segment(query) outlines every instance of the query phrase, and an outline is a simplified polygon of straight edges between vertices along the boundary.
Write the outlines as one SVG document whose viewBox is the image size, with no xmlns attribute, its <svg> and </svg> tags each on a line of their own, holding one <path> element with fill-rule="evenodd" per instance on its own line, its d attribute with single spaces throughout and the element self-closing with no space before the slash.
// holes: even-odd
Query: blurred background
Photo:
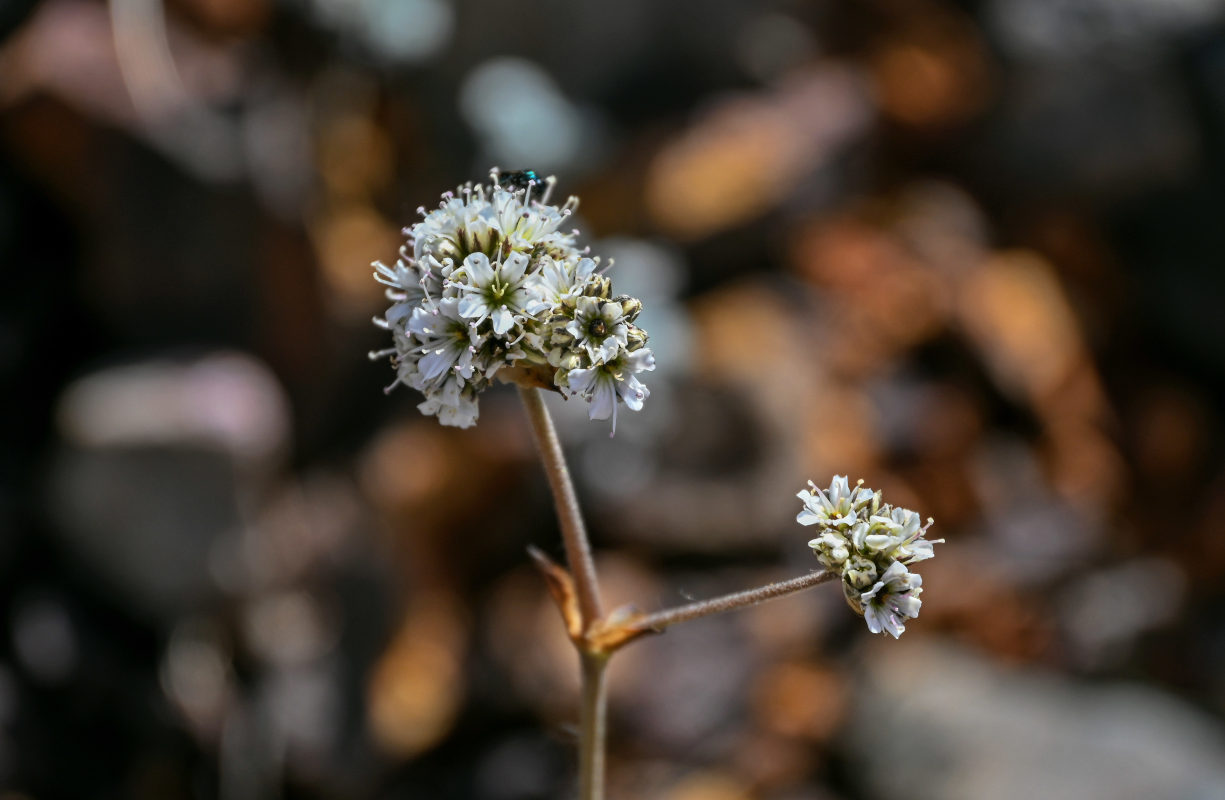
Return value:
<svg viewBox="0 0 1225 800">
<path fill-rule="evenodd" d="M 611 797 L 653 800 L 874 800 L 878 798 L 1225 798 L 1225 60 L 1225 6 L 1217 0 L 627 0 L 600 4 L 471 0 L 6 0 L 0 4 L 0 369 L 8 411 L 0 419 L 0 794 L 3 798 L 417 798 L 564 799 L 573 789 L 576 661 L 525 547 L 561 554 L 550 499 L 513 389 L 488 392 L 477 428 L 458 432 L 419 415 L 412 391 L 381 392 L 392 372 L 365 357 L 386 339 L 369 321 L 387 306 L 367 264 L 392 258 L 418 207 L 495 166 L 557 174 L 560 193 L 582 196 L 578 225 L 596 253 L 616 258 L 615 288 L 641 297 L 658 364 L 645 410 L 623 416 L 615 439 L 572 404 L 554 403 L 586 508 L 609 601 L 651 610 L 815 569 L 797 514 L 803 483 L 845 473 L 936 519 L 937 559 L 923 564 L 925 608 L 900 642 L 872 637 L 833 587 L 679 627 L 622 652 L 612 669 Z"/>
</svg>

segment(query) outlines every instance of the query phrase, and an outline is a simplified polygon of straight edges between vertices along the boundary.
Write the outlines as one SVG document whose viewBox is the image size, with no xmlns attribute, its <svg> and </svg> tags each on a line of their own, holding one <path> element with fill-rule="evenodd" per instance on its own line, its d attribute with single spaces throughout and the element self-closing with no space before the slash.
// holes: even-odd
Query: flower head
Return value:
<svg viewBox="0 0 1225 800">
<path fill-rule="evenodd" d="M 922 578 L 908 569 L 908 565 L 933 557 L 933 544 L 944 541 L 924 539 L 932 520 L 921 526 L 917 512 L 884 503 L 880 492 L 869 489 L 860 480 L 853 489 L 845 476 L 835 476 L 829 488 L 824 490 L 809 482 L 810 489 L 799 492 L 803 507 L 796 520 L 804 526 L 818 526 L 820 533 L 808 543 L 822 566 L 842 577 L 847 601 L 856 612 L 864 616 L 872 633 L 886 632 L 897 638 L 905 629 L 904 620 L 917 617 L 921 604 Z"/>
<path fill-rule="evenodd" d="M 579 203 L 573 196 L 560 206 L 549 204 L 554 179 L 538 180 L 533 172 L 502 175 L 495 169 L 488 183 L 466 184 L 444 195 L 439 206 L 405 231 L 409 240 L 393 266 L 375 262 L 375 278 L 386 286 L 391 307 L 376 323 L 392 332 L 393 347 L 371 354 L 373 358 L 391 356 L 397 375 L 389 390 L 402 382 L 426 395 L 419 408 L 448 425 L 471 426 L 478 418 L 478 396 L 503 367 L 516 367 L 502 375 L 532 386 L 550 386 L 567 397 L 579 397 L 590 403 L 589 417 L 615 420 L 618 404 L 638 410 L 649 393 L 636 375 L 655 366 L 645 332 L 633 325 L 642 304 L 628 296 L 612 297 L 610 280 L 576 243 L 577 231 L 561 230 Z"/>
</svg>

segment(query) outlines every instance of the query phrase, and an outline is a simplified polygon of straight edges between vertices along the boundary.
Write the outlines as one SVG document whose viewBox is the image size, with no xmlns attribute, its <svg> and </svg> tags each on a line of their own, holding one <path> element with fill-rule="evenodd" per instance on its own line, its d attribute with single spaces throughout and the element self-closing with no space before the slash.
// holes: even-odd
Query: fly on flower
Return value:
<svg viewBox="0 0 1225 800">
<path fill-rule="evenodd" d="M 387 391 L 402 383 L 426 396 L 418 408 L 446 425 L 469 427 L 478 420 L 478 396 L 497 377 L 526 385 L 551 388 L 566 397 L 586 400 L 592 420 L 612 418 L 614 431 L 618 404 L 638 411 L 649 392 L 638 376 L 655 368 L 646 332 L 634 325 L 642 303 L 625 295 L 613 297 L 610 279 L 598 269 L 600 260 L 577 248 L 577 230 L 561 230 L 579 204 L 573 196 L 559 206 L 549 203 L 556 179 L 528 170 L 503 173 L 494 168 L 487 183 L 467 183 L 443 195 L 440 205 L 404 231 L 408 239 L 393 267 L 375 261 L 375 278 L 386 286 L 391 306 L 375 323 L 391 332 L 394 346 L 371 354 L 372 358 L 390 357 L 397 376 Z"/>
<path fill-rule="evenodd" d="M 535 186 L 544 186 L 545 180 L 540 178 L 534 170 L 523 170 L 500 173 L 497 178 L 498 184 L 503 187 L 513 189 L 525 190 Z"/>
</svg>

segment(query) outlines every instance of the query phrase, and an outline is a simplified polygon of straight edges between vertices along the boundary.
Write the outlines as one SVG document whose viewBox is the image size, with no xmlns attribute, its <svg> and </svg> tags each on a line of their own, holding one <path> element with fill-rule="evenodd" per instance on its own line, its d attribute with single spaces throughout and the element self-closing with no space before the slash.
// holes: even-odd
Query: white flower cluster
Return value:
<svg viewBox="0 0 1225 800">
<path fill-rule="evenodd" d="M 932 520 L 921 526 L 919 515 L 913 511 L 883 503 L 880 492 L 863 486 L 862 480 L 852 489 L 846 476 L 835 476 L 828 490 L 823 490 L 810 481 L 810 489 L 797 493 L 805 506 L 796 519 L 801 525 L 818 525 L 821 533 L 809 543 L 820 563 L 828 570 L 841 576 L 847 601 L 856 612 L 864 616 L 872 633 L 887 632 L 897 638 L 905 631 L 905 620 L 917 617 L 921 606 L 922 579 L 919 574 L 910 572 L 908 565 L 933 557 L 933 544 L 944 541 L 924 539 Z"/>
<path fill-rule="evenodd" d="M 573 196 L 560 207 L 548 204 L 554 178 L 541 180 L 531 171 L 501 174 L 495 169 L 488 184 L 466 184 L 444 195 L 439 207 L 405 230 L 408 240 L 393 267 L 375 261 L 375 279 L 386 285 L 391 307 L 376 323 L 392 332 L 394 347 L 371 354 L 372 358 L 390 357 L 398 375 L 387 391 L 402 383 L 426 395 L 418 409 L 446 425 L 469 427 L 478 420 L 478 396 L 501 370 L 501 379 L 557 390 L 567 398 L 579 396 L 588 402 L 590 419 L 612 419 L 614 433 L 618 403 L 638 411 L 649 393 L 637 375 L 655 368 L 646 333 L 634 325 L 642 304 L 629 296 L 614 296 L 597 258 L 589 258 L 575 246 L 577 231 L 558 230 L 579 203 Z"/>
</svg>

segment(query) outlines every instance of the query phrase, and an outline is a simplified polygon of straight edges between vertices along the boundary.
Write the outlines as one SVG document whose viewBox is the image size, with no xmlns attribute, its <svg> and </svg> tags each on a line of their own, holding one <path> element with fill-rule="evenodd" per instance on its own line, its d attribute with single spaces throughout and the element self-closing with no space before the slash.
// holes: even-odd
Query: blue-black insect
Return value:
<svg viewBox="0 0 1225 800">
<path fill-rule="evenodd" d="M 533 170 L 523 170 L 503 173 L 499 176 L 498 181 L 499 185 L 506 188 L 517 189 L 527 189 L 531 186 L 544 187 L 545 181 Z"/>
</svg>

